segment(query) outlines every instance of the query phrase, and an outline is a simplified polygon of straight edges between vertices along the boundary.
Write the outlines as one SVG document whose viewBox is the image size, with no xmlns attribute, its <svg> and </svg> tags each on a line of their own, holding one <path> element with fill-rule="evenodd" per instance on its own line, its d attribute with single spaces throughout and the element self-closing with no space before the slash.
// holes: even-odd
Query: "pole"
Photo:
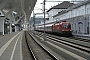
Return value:
<svg viewBox="0 0 90 60">
<path fill-rule="evenodd" d="M 84 21 L 84 25 L 85 23 L 84 28 L 84 33 L 86 34 L 87 33 L 86 29 L 87 31 L 86 19 L 86 3 L 85 6 L 85 10 Z M 85 3 L 85 0 L 84 1 Z"/>
<path fill-rule="evenodd" d="M 33 17 L 34 25 L 33 23 L 34 30 L 35 32 L 35 18 L 34 9 L 33 11 Z"/>
<path fill-rule="evenodd" d="M 44 3 L 44 42 L 45 40 L 45 0 L 44 1 L 43 5 Z"/>
</svg>

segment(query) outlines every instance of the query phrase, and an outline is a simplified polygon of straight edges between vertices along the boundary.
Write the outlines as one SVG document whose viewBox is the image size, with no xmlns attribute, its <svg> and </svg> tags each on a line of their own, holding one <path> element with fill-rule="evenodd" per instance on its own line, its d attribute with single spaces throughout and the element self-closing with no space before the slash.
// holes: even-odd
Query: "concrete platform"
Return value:
<svg viewBox="0 0 90 60">
<path fill-rule="evenodd" d="M 90 35 L 80 34 L 73 34 L 73 36 L 74 36 L 85 39 L 90 39 Z"/>
<path fill-rule="evenodd" d="M 22 42 L 23 31 L 20 31 L 20 32 L 8 34 L 3 36 L 0 36 L 0 60 L 22 60 L 22 46 L 21 42 Z"/>
</svg>

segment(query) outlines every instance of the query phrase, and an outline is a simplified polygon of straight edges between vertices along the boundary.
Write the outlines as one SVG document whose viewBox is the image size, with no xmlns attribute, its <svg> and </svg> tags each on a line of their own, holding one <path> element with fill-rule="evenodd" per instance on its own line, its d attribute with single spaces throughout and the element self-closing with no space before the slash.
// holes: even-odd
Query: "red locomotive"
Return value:
<svg viewBox="0 0 90 60">
<path fill-rule="evenodd" d="M 60 22 L 53 24 L 53 32 L 56 33 L 60 33 L 62 35 L 72 35 L 71 30 L 71 26 L 70 22 L 61 22 L 59 23 Z"/>
<path fill-rule="evenodd" d="M 66 36 L 64 35 L 68 36 L 72 35 L 71 29 L 71 25 L 70 22 L 66 22 L 65 21 L 61 22 L 57 22 L 53 24 L 46 24 L 45 27 L 45 32 L 52 33 L 57 33 L 61 35 L 62 35 Z M 40 31 L 44 31 L 44 25 L 39 25 L 41 26 L 37 26 L 36 30 Z"/>
</svg>

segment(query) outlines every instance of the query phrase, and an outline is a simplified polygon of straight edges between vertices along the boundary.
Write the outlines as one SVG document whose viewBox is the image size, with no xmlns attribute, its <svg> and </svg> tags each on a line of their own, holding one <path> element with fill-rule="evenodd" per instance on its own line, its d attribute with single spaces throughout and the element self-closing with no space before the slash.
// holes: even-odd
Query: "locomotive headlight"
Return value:
<svg viewBox="0 0 90 60">
<path fill-rule="evenodd" d="M 62 31 L 64 31 L 63 29 Z"/>
<path fill-rule="evenodd" d="M 71 29 L 70 31 L 72 31 Z"/>
</svg>

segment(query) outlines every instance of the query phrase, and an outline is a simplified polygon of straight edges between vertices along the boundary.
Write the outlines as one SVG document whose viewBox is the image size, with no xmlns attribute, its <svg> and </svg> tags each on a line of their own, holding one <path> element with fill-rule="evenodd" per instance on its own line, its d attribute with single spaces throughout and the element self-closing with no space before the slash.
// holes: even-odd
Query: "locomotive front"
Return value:
<svg viewBox="0 0 90 60">
<path fill-rule="evenodd" d="M 62 29 L 61 28 L 62 32 L 61 34 L 64 35 L 72 35 L 71 26 L 72 25 L 68 22 L 63 22 L 61 23 Z"/>
</svg>

